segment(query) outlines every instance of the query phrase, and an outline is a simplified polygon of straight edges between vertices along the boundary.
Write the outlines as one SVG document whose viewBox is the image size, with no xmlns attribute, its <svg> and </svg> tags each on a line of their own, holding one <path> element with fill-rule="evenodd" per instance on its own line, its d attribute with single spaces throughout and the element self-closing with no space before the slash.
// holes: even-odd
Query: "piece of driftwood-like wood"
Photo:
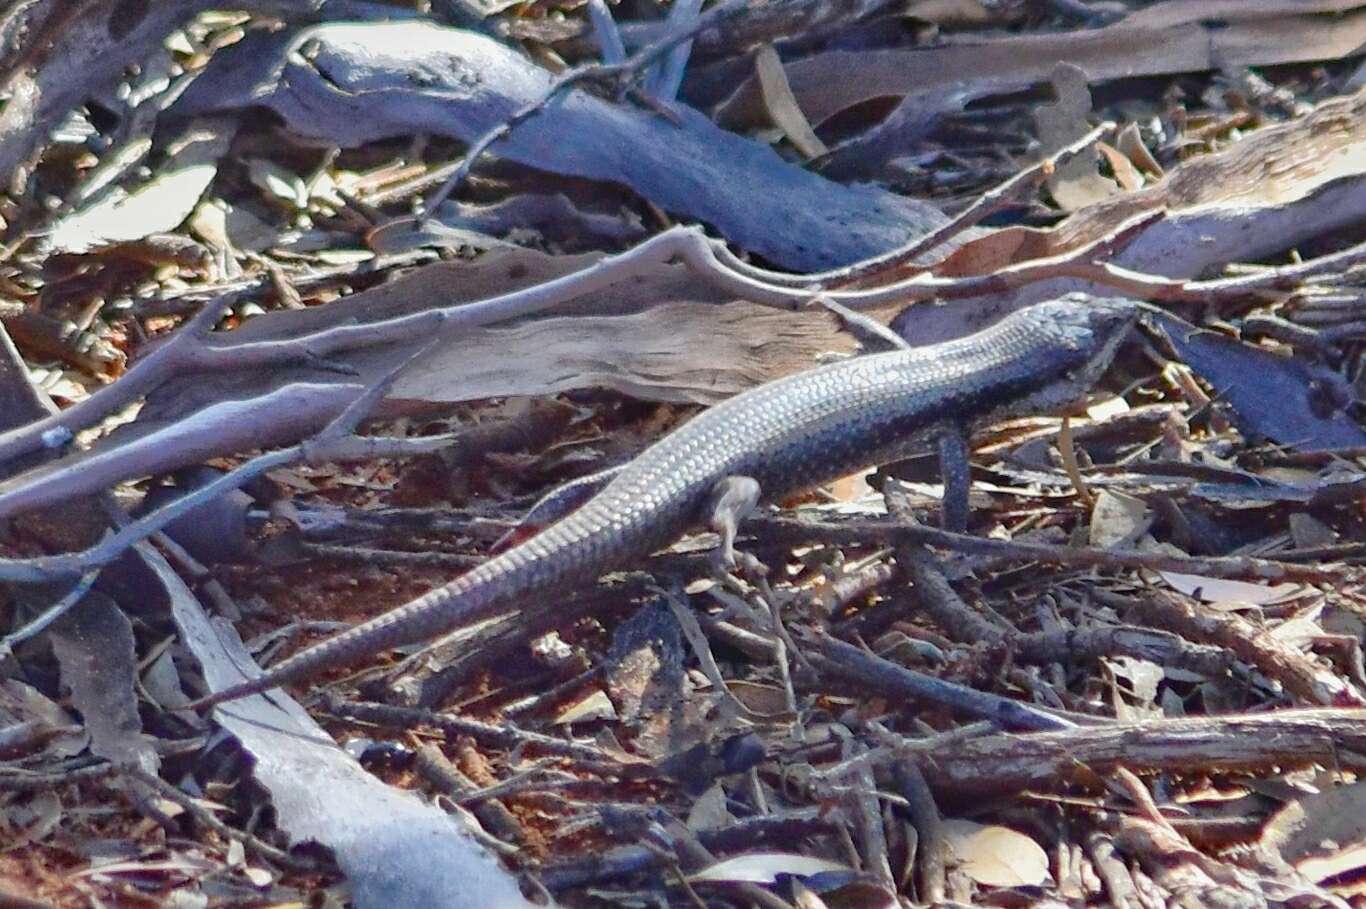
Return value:
<svg viewBox="0 0 1366 909">
<path fill-rule="evenodd" d="M 556 77 L 517 52 L 482 34 L 414 21 L 327 23 L 289 36 L 249 39 L 220 53 L 171 110 L 178 117 L 266 106 L 283 118 L 292 135 L 309 142 L 352 147 L 382 139 L 422 134 L 440 135 L 471 143 L 476 150 L 511 121 L 517 125 L 497 141 L 497 156 L 546 172 L 622 185 L 682 220 L 704 223 L 737 246 L 789 269 L 807 271 L 839 267 L 889 250 L 939 227 L 948 219 L 933 205 L 869 184 L 843 185 L 785 161 L 769 145 L 725 130 L 688 105 L 672 104 L 668 117 L 607 101 L 579 88 L 556 92 Z"/>
<path fill-rule="evenodd" d="M 1330 666 L 1242 616 L 1206 605 L 1193 598 L 1183 597 L 1160 591 L 1155 591 L 1147 595 L 1127 600 L 1133 615 L 1144 624 L 1174 631 L 1189 640 L 1225 648 L 1283 686 L 1287 692 L 1302 702 L 1327 706 L 1363 703 L 1362 694 L 1353 683 Z M 1108 605 L 1119 605 L 1121 598 L 1107 595 Z"/>
<path fill-rule="evenodd" d="M 932 788 L 946 793 L 977 798 L 1033 789 L 1055 791 L 1076 786 L 1095 788 L 1106 774 L 1121 767 L 1137 772 L 1164 772 L 1195 776 L 1215 772 L 1285 770 L 1318 764 L 1344 771 L 1366 769 L 1366 709 L 1309 709 L 1217 717 L 1194 717 L 1083 727 L 1044 733 L 993 735 L 946 744 L 920 765 Z"/>
<path fill-rule="evenodd" d="M 0 483 L 0 513 L 37 507 L 64 497 L 247 449 L 299 442 L 355 403 L 359 389 L 374 387 L 364 406 L 370 416 L 387 411 L 375 403 L 387 390 L 390 414 L 445 402 L 600 387 L 615 388 L 658 400 L 710 402 L 811 364 L 823 350 L 853 348 L 823 311 L 791 312 L 742 303 L 700 302 L 726 297 L 691 291 L 686 269 L 641 255 L 649 243 L 635 250 L 637 268 L 624 271 L 621 256 L 605 264 L 591 257 L 557 258 L 512 250 L 463 271 L 424 271 L 404 284 L 316 308 L 253 321 L 233 332 L 206 332 L 225 301 L 217 300 L 123 377 L 125 401 L 147 396 L 137 420 L 116 430 L 97 447 Z M 584 310 L 620 313 L 532 318 L 527 314 Z M 394 379 L 409 382 L 395 391 Z"/>
<path fill-rule="evenodd" d="M 1059 61 L 1077 65 L 1093 81 L 1332 59 L 1357 52 L 1366 38 L 1366 5 L 1359 0 L 1171 0 L 1134 12 L 1114 24 L 1099 29 L 1020 33 L 1002 36 L 964 35 L 935 46 L 826 51 L 789 62 L 785 67 L 792 90 L 808 119 L 815 125 L 844 110 L 873 99 L 904 96 L 913 92 L 960 91 L 970 96 L 1015 91 L 1046 81 Z M 750 77 L 717 109 L 721 123 L 733 129 L 767 124 L 758 77 Z"/>
<path fill-rule="evenodd" d="M 1255 131 L 1223 150 L 1184 161 L 1151 186 L 1117 195 L 1082 209 L 1051 229 L 1008 226 L 970 238 L 932 269 L 937 276 L 952 277 L 990 273 L 1021 262 L 1067 255 L 1146 212 L 1167 212 L 1114 256 L 1114 264 L 1139 272 L 1175 278 L 1192 278 L 1233 262 L 1250 262 L 1280 253 L 1310 239 L 1358 223 L 1366 199 L 1366 97 L 1366 91 L 1324 101 L 1305 117 Z M 1012 292 L 952 302 L 945 307 L 911 307 L 895 325 L 905 335 L 926 343 L 965 334 L 1020 306 L 1070 292 L 1112 293 L 1099 285 L 1078 278 L 1056 278 L 1031 284 Z"/>
<path fill-rule="evenodd" d="M 1194 230 L 1150 229 L 1117 259 L 1127 267 L 1170 276 L 1194 275 L 1214 261 L 1249 260 L 1283 250 L 1298 241 L 1360 217 L 1362 198 L 1358 187 L 1366 170 L 1366 92 L 1326 100 L 1301 119 L 1260 129 L 1215 154 L 1197 156 L 1180 164 L 1154 185 L 1115 196 L 1081 210 L 1058 225 L 1047 251 L 1034 250 L 1031 255 L 1053 255 L 1083 244 L 1146 210 L 1165 208 L 1176 213 L 1189 213 L 1182 221 L 1202 214 L 1206 226 L 1195 243 Z M 1356 200 L 1349 209 L 1341 208 L 1343 200 Z M 1249 227 L 1249 217 L 1261 222 Z M 1224 230 L 1208 228 L 1223 223 Z"/>
<path fill-rule="evenodd" d="M 813 366 L 824 352 L 852 353 L 856 344 L 824 311 L 786 312 L 727 299 L 694 279 L 682 265 L 668 265 L 566 305 L 553 315 L 455 333 L 397 379 L 387 397 L 387 410 L 515 395 L 541 395 L 586 388 L 609 388 L 647 400 L 712 404 L 757 384 Z M 345 322 L 364 323 L 517 290 L 581 269 L 598 260 L 596 255 L 554 257 L 526 249 L 492 252 L 471 263 L 440 263 L 422 268 L 385 285 L 320 307 L 269 313 L 251 320 L 225 338 L 230 343 L 289 339 Z M 325 367 L 298 366 L 222 374 L 196 382 L 193 371 L 150 395 L 142 418 L 160 423 L 186 416 L 212 401 L 261 395 L 285 382 L 338 382 L 367 384 L 410 356 L 417 345 L 404 344 L 347 353 L 344 365 L 355 374 L 342 375 Z"/>
</svg>

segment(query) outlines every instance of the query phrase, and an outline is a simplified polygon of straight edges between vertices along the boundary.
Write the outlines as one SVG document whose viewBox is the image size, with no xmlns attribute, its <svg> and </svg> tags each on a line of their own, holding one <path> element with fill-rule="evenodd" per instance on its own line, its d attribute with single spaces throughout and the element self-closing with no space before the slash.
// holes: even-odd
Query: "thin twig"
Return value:
<svg viewBox="0 0 1366 909">
<path fill-rule="evenodd" d="M 93 586 L 98 575 L 98 571 L 89 571 L 83 575 L 73 587 L 56 603 L 22 627 L 0 639 L 0 660 L 12 653 L 13 647 L 36 636 L 59 619 L 79 603 Z"/>
<path fill-rule="evenodd" d="M 27 583 L 40 583 L 81 574 L 106 565 L 118 558 L 131 546 L 146 539 L 189 511 L 270 471 L 302 460 L 302 449 L 299 444 L 254 458 L 210 483 L 175 499 L 102 539 L 99 543 L 79 552 L 29 558 L 0 559 L 0 580 Z"/>
<path fill-rule="evenodd" d="M 1085 482 L 1080 470 L 1069 417 L 1064 415 L 1058 436 L 1058 450 L 1063 468 L 1081 503 L 1088 512 L 1095 508 L 1096 498 Z"/>
<path fill-rule="evenodd" d="M 282 867 L 297 871 L 314 872 L 318 870 L 317 864 L 306 859 L 297 858 L 249 833 L 234 828 L 220 820 L 190 796 L 154 774 L 137 767 L 123 768 L 125 773 L 152 789 L 159 796 L 180 805 L 198 821 L 223 837 L 241 842 L 244 847 L 261 857 Z"/>
<path fill-rule="evenodd" d="M 0 464 L 37 450 L 59 448 L 67 444 L 77 432 L 91 426 L 155 388 L 177 371 L 184 362 L 179 350 L 187 339 L 197 339 L 211 330 L 222 314 L 241 294 L 233 292 L 225 294 L 208 303 L 171 338 L 131 368 L 116 382 L 73 406 L 34 422 L 0 434 Z"/>
<path fill-rule="evenodd" d="M 325 703 L 324 709 L 329 713 L 342 718 L 372 723 L 389 728 L 410 729 L 421 726 L 427 726 L 454 737 L 469 737 L 486 747 L 511 749 L 530 748 L 551 755 L 572 759 L 581 770 L 585 766 L 606 767 L 619 774 L 633 770 L 632 765 L 612 760 L 607 753 L 593 745 L 577 743 L 523 729 L 511 723 L 496 725 L 427 709 L 398 707 L 379 703 L 346 701 L 332 696 Z M 654 771 L 649 765 L 643 763 L 633 769 Z"/>
<path fill-rule="evenodd" d="M 889 349 L 900 350 L 910 349 L 909 343 L 887 326 L 869 316 L 850 309 L 824 295 L 819 295 L 816 299 L 816 303 L 823 306 L 840 319 L 850 331 L 866 344 L 866 340 L 875 339 L 887 345 Z"/>
<path fill-rule="evenodd" d="M 378 379 L 315 436 L 298 444 L 256 457 L 207 484 L 176 498 L 109 535 L 93 546 L 81 552 L 31 558 L 0 560 L 0 580 L 35 582 L 88 572 L 111 562 L 133 545 L 146 539 L 186 513 L 275 469 L 300 461 L 315 464 L 331 460 L 333 446 L 346 447 L 353 429 L 403 370 L 430 350 L 435 340 L 416 351 Z"/>
<path fill-rule="evenodd" d="M 1055 546 L 999 540 L 879 519 L 842 522 L 804 518 L 797 519 L 755 515 L 745 522 L 749 531 L 775 541 L 784 539 L 847 545 L 879 545 L 915 543 L 937 546 L 969 554 L 1074 567 L 1125 568 L 1180 572 L 1218 578 L 1249 578 L 1263 580 L 1339 583 L 1343 578 L 1342 568 L 1329 565 L 1302 565 L 1249 557 L 1196 557 L 1084 547 Z"/>
<path fill-rule="evenodd" d="M 31 772 L 20 770 L 0 772 L 0 792 L 9 792 L 52 791 L 62 786 L 82 782 L 101 779 L 115 774 L 117 769 L 111 762 L 100 760 L 96 762 L 51 772 Z"/>
<path fill-rule="evenodd" d="M 909 264 L 1016 200 L 1024 191 L 1041 185 L 1059 167 L 1087 150 L 1114 130 L 1116 124 L 1106 121 L 1072 143 L 1026 168 L 980 196 L 976 201 L 937 229 L 898 248 L 846 266 L 817 273 L 797 275 L 756 267 L 740 259 L 727 249 L 717 251 L 720 264 L 748 277 L 771 284 L 805 287 L 833 288 L 856 283 L 865 278 Z"/>
<path fill-rule="evenodd" d="M 1037 731 L 1070 728 L 1076 723 L 1031 705 L 988 693 L 912 670 L 843 641 L 822 633 L 818 636 L 826 659 L 822 667 L 845 680 L 895 699 L 914 698 L 949 707 L 980 719 L 993 720 L 1007 729 Z"/>
</svg>

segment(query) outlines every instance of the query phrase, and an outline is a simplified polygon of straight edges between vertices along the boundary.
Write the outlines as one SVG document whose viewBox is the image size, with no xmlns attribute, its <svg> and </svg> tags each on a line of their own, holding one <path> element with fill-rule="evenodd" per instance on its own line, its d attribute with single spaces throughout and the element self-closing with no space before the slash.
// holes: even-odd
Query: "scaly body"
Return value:
<svg viewBox="0 0 1366 909">
<path fill-rule="evenodd" d="M 389 648 L 428 640 L 542 594 L 558 595 L 651 553 L 707 520 L 706 506 L 717 483 L 731 477 L 753 477 L 768 500 L 777 499 L 910 454 L 941 433 L 969 433 L 974 427 L 1013 415 L 1056 411 L 1079 400 L 1107 365 L 1136 316 L 1132 304 L 1077 297 L 1039 304 L 1015 313 L 979 333 L 947 343 L 861 357 L 791 376 L 751 390 L 704 412 L 644 451 L 589 501 L 542 532 L 423 596 L 292 656 L 258 678 L 207 697 L 199 705 L 214 704 L 306 678 L 326 669 L 346 665 Z"/>
</svg>

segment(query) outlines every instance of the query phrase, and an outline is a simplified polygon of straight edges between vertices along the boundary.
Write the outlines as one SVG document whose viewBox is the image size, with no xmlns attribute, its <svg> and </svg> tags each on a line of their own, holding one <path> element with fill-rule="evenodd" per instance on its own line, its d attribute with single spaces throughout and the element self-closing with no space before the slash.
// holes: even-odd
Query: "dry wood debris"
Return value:
<svg viewBox="0 0 1366 909">
<path fill-rule="evenodd" d="M 448 3 L 246 2 L 227 12 L 194 0 L 0 0 L 0 787 L 0 905 L 161 905 L 866 907 L 903 905 L 1348 906 L 1362 900 L 1366 750 L 1366 457 L 1361 372 L 1366 313 L 1366 3 L 1349 0 L 913 0 Z M 748 519 L 735 572 L 718 568 L 713 534 L 691 536 L 618 575 L 307 687 L 197 715 L 189 702 L 313 640 L 405 601 L 488 557 L 546 492 L 624 462 L 705 405 L 839 356 L 966 335 L 1020 306 L 1074 292 L 1143 300 L 1148 315 L 1082 413 L 996 425 L 975 439 L 969 532 L 936 529 L 943 489 L 930 451 Z"/>
</svg>

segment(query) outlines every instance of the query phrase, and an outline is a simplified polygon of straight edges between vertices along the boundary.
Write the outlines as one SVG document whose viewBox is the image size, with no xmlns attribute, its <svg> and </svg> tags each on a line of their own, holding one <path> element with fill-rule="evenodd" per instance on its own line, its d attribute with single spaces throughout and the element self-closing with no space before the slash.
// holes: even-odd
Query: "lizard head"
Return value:
<svg viewBox="0 0 1366 909">
<path fill-rule="evenodd" d="M 1057 412 L 1065 410 L 1082 400 L 1108 367 L 1121 343 L 1128 337 L 1138 318 L 1140 305 L 1131 300 L 1095 297 L 1085 294 L 1073 293 L 1054 300 L 1037 304 L 1018 311 L 1008 318 L 1019 322 L 1021 328 L 1049 342 L 1047 357 L 1035 366 L 1039 368 L 1036 388 L 1012 409 L 1018 412 Z"/>
</svg>

